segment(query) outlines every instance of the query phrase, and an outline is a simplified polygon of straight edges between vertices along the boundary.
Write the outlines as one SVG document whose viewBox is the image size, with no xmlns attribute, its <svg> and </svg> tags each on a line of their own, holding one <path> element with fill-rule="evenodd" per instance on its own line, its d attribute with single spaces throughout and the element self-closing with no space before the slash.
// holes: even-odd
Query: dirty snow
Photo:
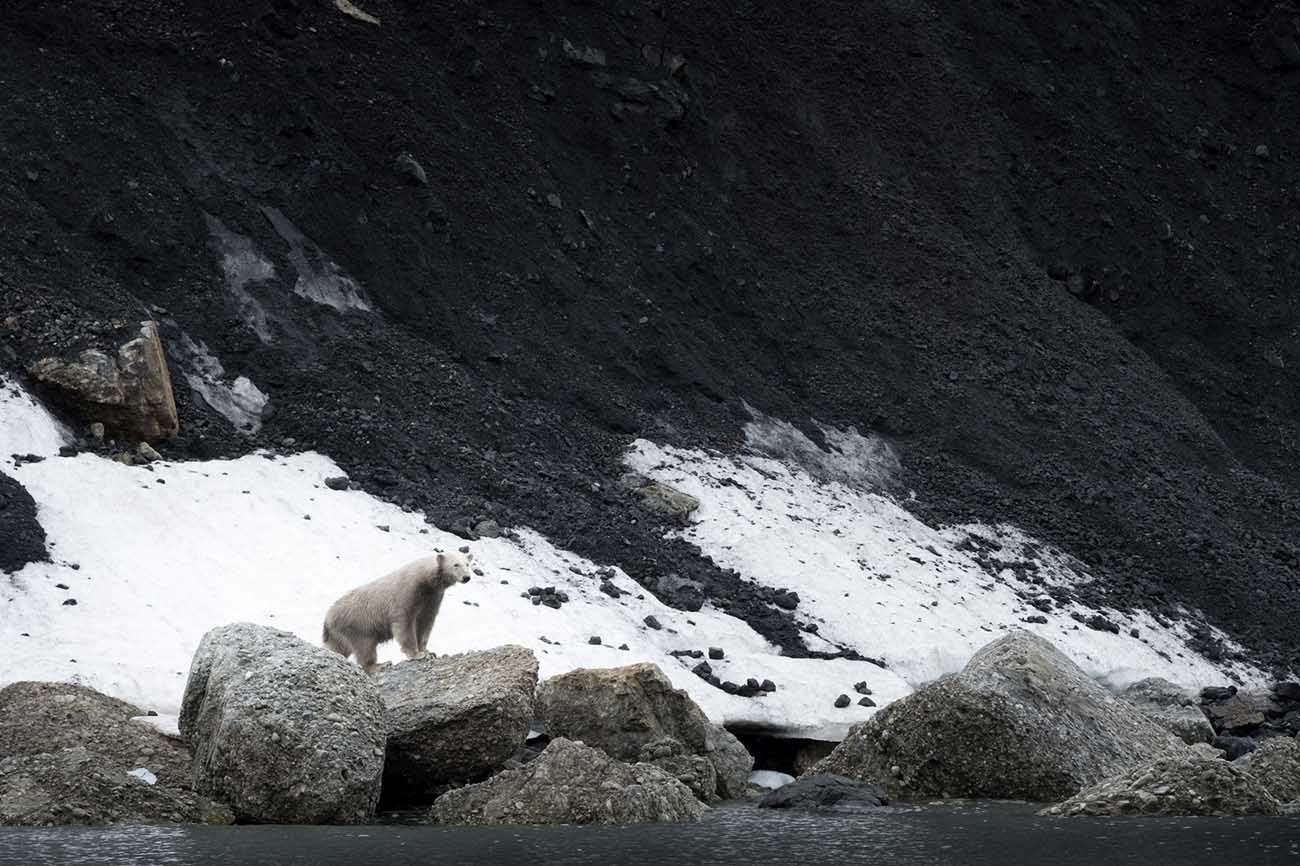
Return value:
<svg viewBox="0 0 1300 866">
<path fill-rule="evenodd" d="M 625 458 L 630 468 L 700 499 L 701 505 L 680 535 L 718 563 L 761 585 L 792 590 L 801 598 L 796 615 L 817 627 L 820 639 L 809 637 L 814 648 L 849 647 L 884 662 L 912 687 L 961 668 L 974 651 L 1013 627 L 1025 628 L 1051 641 L 1090 674 L 1117 688 L 1148 676 L 1160 676 L 1189 687 L 1225 681 L 1230 672 L 1250 683 L 1263 681 L 1262 673 L 1250 667 L 1214 664 L 1186 649 L 1187 623 L 1158 624 L 1149 614 L 1095 610 L 1073 601 L 1044 613 L 1029 603 L 1044 598 L 1049 587 L 1069 587 L 1090 579 L 1083 564 L 1028 538 L 1012 527 L 961 526 L 932 529 L 888 497 L 860 487 L 815 478 L 804 469 L 764 456 L 731 456 L 665 447 L 639 439 Z M 1101 615 L 1119 627 L 1120 634 L 1094 630 L 1071 617 Z M 1046 616 L 1046 624 L 1025 623 L 1027 616 Z M 840 478 L 855 474 L 841 468 Z"/>
</svg>

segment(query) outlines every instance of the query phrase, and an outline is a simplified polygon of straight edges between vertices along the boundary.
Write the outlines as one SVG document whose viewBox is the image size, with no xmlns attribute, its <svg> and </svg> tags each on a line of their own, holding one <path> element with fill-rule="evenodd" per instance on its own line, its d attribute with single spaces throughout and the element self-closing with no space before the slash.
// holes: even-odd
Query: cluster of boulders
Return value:
<svg viewBox="0 0 1300 866">
<path fill-rule="evenodd" d="M 357 823 L 371 820 L 382 801 L 398 809 L 432 805 L 431 820 L 452 823 L 624 822 L 697 820 L 710 803 L 744 795 L 753 760 L 733 734 L 710 722 L 697 705 L 653 664 L 573 671 L 538 684 L 538 661 L 531 651 L 515 645 L 445 657 L 427 656 L 388 666 L 372 677 L 339 655 L 275 629 L 243 623 L 213 629 L 202 640 L 194 656 L 178 721 L 180 739 L 172 739 L 140 721 L 145 712 L 77 685 L 21 683 L 0 692 L 0 824 L 152 822 Z"/>
<path fill-rule="evenodd" d="M 852 730 L 842 743 L 797 761 L 798 780 L 773 771 L 751 774 L 755 760 L 735 736 L 714 723 L 652 663 L 571 671 L 538 683 L 538 659 L 518 646 L 405 661 L 370 676 L 340 656 L 283 632 L 246 623 L 209 631 L 195 653 L 179 719 L 180 741 L 142 723 L 141 710 L 76 685 L 20 683 L 0 691 L 0 824 L 148 822 L 355 823 L 371 820 L 379 806 L 428 809 L 429 820 L 444 823 L 622 823 L 695 820 L 718 801 L 759 796 L 756 785 L 771 788 L 757 803 L 761 808 L 861 812 L 892 802 L 947 798 L 998 798 L 1051 803 L 1049 815 L 1270 815 L 1300 811 L 1300 740 L 1285 734 L 1297 695 L 1284 683 L 1262 698 L 1228 690 L 1192 695 L 1165 681 L 1145 680 L 1112 695 L 1042 638 L 1018 630 L 984 647 L 961 671 L 925 685 Z M 1236 761 L 1214 746 L 1222 730 L 1251 733 L 1246 721 L 1273 732 Z"/>
<path fill-rule="evenodd" d="M 1300 741 L 1280 737 L 1267 742 L 1263 759 L 1227 760 L 1224 752 L 1207 743 L 1215 734 L 1194 717 L 1195 700 L 1168 683 L 1147 680 L 1130 688 L 1125 698 L 1106 691 L 1044 639 L 1018 630 L 980 649 L 963 670 L 925 685 L 850 731 L 846 739 L 806 774 L 828 773 L 879 785 L 894 799 L 990 798 L 1059 803 L 1044 814 L 1075 815 L 1213 815 L 1274 814 L 1294 808 L 1300 774 Z"/>
</svg>

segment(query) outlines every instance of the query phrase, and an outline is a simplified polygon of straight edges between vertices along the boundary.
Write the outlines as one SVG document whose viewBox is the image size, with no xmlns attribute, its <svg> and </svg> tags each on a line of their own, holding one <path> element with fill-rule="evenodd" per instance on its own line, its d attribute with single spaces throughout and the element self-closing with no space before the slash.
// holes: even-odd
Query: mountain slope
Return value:
<svg viewBox="0 0 1300 866">
<path fill-rule="evenodd" d="M 1170 615 L 1190 605 L 1270 664 L 1297 665 L 1296 631 L 1285 611 L 1300 608 L 1295 522 L 1297 196 L 1295 83 L 1288 5 L 1181 3 L 1137 10 L 1119 2 L 736 4 L 366 2 L 379 27 L 357 22 L 325 2 L 155 4 L 115 0 L 94 4 L 17 2 L 0 37 L 0 147 L 10 171 L 0 181 L 7 367 L 106 339 L 114 319 L 161 317 L 179 387 L 183 433 L 168 455 L 210 457 L 283 441 L 320 450 L 390 501 L 424 509 L 442 527 L 521 523 L 593 561 L 615 563 L 670 604 L 698 606 L 700 592 L 795 655 L 808 652 L 798 616 L 755 599 L 745 582 L 643 512 L 616 483 L 630 439 L 738 451 L 751 405 L 826 442 L 815 422 L 881 434 L 900 456 L 893 487 L 927 523 L 1008 522 L 1082 560 L 1098 580 L 1077 589 L 1082 599 Z M 198 394 L 227 391 L 241 375 L 270 399 L 244 436 Z"/>
</svg>

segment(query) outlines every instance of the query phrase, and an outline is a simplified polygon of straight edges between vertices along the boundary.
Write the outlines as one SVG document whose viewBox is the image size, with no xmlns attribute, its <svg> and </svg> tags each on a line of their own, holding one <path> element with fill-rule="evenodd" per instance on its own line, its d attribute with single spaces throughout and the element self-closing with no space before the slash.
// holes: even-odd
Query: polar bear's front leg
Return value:
<svg viewBox="0 0 1300 866">
<path fill-rule="evenodd" d="M 418 650 L 414 623 L 407 617 L 392 622 L 393 636 L 407 659 L 417 658 Z"/>
</svg>

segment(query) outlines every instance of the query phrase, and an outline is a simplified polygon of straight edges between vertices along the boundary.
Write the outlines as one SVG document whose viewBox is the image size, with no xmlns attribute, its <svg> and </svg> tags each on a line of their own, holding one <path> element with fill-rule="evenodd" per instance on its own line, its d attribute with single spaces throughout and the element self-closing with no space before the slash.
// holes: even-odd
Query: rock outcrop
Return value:
<svg viewBox="0 0 1300 866">
<path fill-rule="evenodd" d="M 204 636 L 192 662 L 179 719 L 180 731 L 194 751 L 194 789 L 231 805 L 240 821 L 282 823 L 356 823 L 370 819 L 379 798 L 386 739 L 384 709 L 374 684 L 362 670 L 335 653 L 302 641 L 290 633 L 241 622 L 213 629 Z"/>
<path fill-rule="evenodd" d="M 232 810 L 192 790 L 190 753 L 182 744 L 131 720 L 145 713 L 136 707 L 81 686 L 63 683 L 19 682 L 0 690 L 0 824 L 32 825 L 182 822 L 227 824 L 233 820 Z"/>
<path fill-rule="evenodd" d="M 133 441 L 147 441 L 172 438 L 180 430 L 170 377 L 156 323 L 144 321 L 139 336 L 120 346 L 114 355 L 95 349 L 84 350 L 75 361 L 52 357 L 36 361 L 27 372 L 51 399 L 87 425 L 102 422 L 109 437 Z"/>
<path fill-rule="evenodd" d="M 619 760 L 634 761 L 652 755 L 643 755 L 643 748 L 670 739 L 683 746 L 679 755 L 698 755 L 708 759 L 716 772 L 716 796 L 726 799 L 743 796 L 753 759 L 734 735 L 710 721 L 684 690 L 676 689 L 656 664 L 642 663 L 617 668 L 579 669 L 546 680 L 538 687 L 538 713 L 551 736 L 577 739 L 601 749 Z"/>
<path fill-rule="evenodd" d="M 1113 778 L 1084 790 L 1062 803 L 1044 810 L 1042 814 L 1064 816 L 1226 816 L 1279 814 L 1279 803 L 1252 773 L 1237 764 L 1209 756 L 1199 750 L 1169 754 L 1141 764 Z"/>
<path fill-rule="evenodd" d="M 1133 684 L 1124 690 L 1120 696 L 1131 703 L 1146 716 L 1172 733 L 1187 744 L 1212 743 L 1215 736 L 1214 728 L 1202 712 L 1193 693 L 1161 678 L 1148 678 Z"/>
<path fill-rule="evenodd" d="M 868 811 L 888 804 L 886 792 L 882 787 L 835 774 L 824 773 L 805 776 L 765 795 L 757 803 L 758 808 L 779 809 L 792 809 L 837 812 L 855 812 Z"/>
<path fill-rule="evenodd" d="M 449 792 L 436 799 L 430 815 L 434 821 L 445 824 L 623 824 L 698 820 L 706 809 L 685 785 L 660 768 L 647 764 L 625 764 L 581 743 L 561 738 L 552 741 L 538 758 L 519 768 L 504 771 L 486 781 Z"/>
<path fill-rule="evenodd" d="M 946 796 L 1021 799 L 1051 803 L 1168 751 L 1187 749 L 1178 739 L 1126 702 L 1110 694 L 1045 640 L 1019 629 L 979 650 L 961 672 L 941 678 L 888 706 L 869 721 L 855 727 L 831 755 L 808 773 L 833 773 L 883 785 L 894 799 Z"/>
<path fill-rule="evenodd" d="M 428 657 L 406 661 L 380 672 L 375 681 L 386 708 L 387 748 L 384 771 L 385 800 L 430 803 L 446 784 L 479 781 L 504 764 L 524 743 L 534 711 L 534 694 L 538 680 L 538 662 L 532 651 L 516 645 L 443 657 Z"/>
<path fill-rule="evenodd" d="M 1234 763 L 1250 771 L 1273 796 L 1283 803 L 1300 800 L 1300 740 L 1284 737 L 1275 737 L 1262 741 L 1253 751 Z"/>
</svg>

